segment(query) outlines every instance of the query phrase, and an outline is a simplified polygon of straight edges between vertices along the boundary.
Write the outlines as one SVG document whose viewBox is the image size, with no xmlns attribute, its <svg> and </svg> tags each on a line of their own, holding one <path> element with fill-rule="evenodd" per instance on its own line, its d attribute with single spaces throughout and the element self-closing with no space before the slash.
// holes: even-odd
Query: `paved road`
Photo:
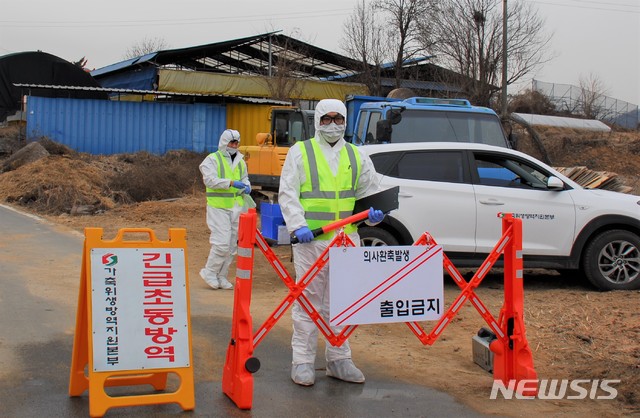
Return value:
<svg viewBox="0 0 640 418">
<path fill-rule="evenodd" d="M 83 239 L 81 235 L 0 205 L 0 267 L 0 324 L 0 416 L 16 418 L 25 417 L 85 417 L 89 415 L 88 394 L 72 398 L 68 396 L 69 371 L 72 354 Z M 290 349 L 288 332 L 270 332 L 253 354 L 261 360 L 262 368 L 254 376 L 253 408 L 249 411 L 241 411 L 221 391 L 221 381 L 227 341 L 230 335 L 230 315 L 219 309 L 203 306 L 203 300 L 192 297 L 192 331 L 196 396 L 196 409 L 191 412 L 183 412 L 179 406 L 171 404 L 140 407 L 112 408 L 107 412 L 106 417 L 167 417 L 172 416 L 217 417 L 416 417 L 436 416 L 476 417 L 481 415 L 458 403 L 447 394 L 419 386 L 398 383 L 371 364 L 359 364 L 366 371 L 367 381 L 364 385 L 349 384 L 325 377 L 319 370 L 314 387 L 306 388 L 293 384 L 290 379 Z M 317 364 L 317 369 L 324 369 L 324 364 Z"/>
</svg>

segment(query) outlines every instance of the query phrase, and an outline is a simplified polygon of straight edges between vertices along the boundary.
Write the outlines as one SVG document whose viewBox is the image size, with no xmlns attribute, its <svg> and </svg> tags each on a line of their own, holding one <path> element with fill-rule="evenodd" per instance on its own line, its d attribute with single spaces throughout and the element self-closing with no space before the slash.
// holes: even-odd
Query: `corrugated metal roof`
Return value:
<svg viewBox="0 0 640 418">
<path fill-rule="evenodd" d="M 279 67 L 302 78 L 321 79 L 343 75 L 353 75 L 360 71 L 362 64 L 358 61 L 352 59 L 275 32 L 269 32 L 262 34 L 221 42 L 185 48 L 158 51 L 132 60 L 128 60 L 92 71 L 91 75 L 97 79 L 145 63 L 173 68 L 234 74 L 266 76 L 277 72 Z"/>
<path fill-rule="evenodd" d="M 250 103 L 259 104 L 287 105 L 291 105 L 291 102 L 264 98 L 243 97 L 209 94 L 172 92 L 151 90 L 123 89 L 119 88 L 90 87 L 78 86 L 45 85 L 37 84 L 12 83 L 14 86 L 22 88 L 56 90 L 85 91 L 94 91 L 105 92 L 111 94 L 130 94 L 149 95 L 172 96 L 210 97 L 215 97 Z"/>
<path fill-rule="evenodd" d="M 17 87 L 39 89 L 64 90 L 98 91 L 110 93 L 133 94 L 143 94 L 164 95 L 187 96 L 215 96 L 224 97 L 220 95 L 209 95 L 197 93 L 162 92 L 164 91 L 150 90 L 127 89 L 119 88 L 91 87 L 76 86 L 56 85 L 30 84 L 20 83 L 12 83 Z"/>
<path fill-rule="evenodd" d="M 116 63 L 110 65 L 102 68 L 91 71 L 91 75 L 95 77 L 105 73 L 113 72 L 121 69 L 129 67 L 136 64 L 140 64 L 151 60 L 157 55 L 157 51 L 143 56 L 133 58 Z"/>
</svg>

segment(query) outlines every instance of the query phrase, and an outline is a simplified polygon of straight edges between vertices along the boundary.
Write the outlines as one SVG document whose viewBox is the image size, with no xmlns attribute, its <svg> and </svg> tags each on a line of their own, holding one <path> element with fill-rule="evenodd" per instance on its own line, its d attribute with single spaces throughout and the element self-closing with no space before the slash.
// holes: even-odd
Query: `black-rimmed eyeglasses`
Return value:
<svg viewBox="0 0 640 418">
<path fill-rule="evenodd" d="M 333 116 L 325 115 L 320 118 L 320 120 L 321 124 L 326 125 L 331 123 L 332 122 L 337 123 L 335 124 L 340 125 L 344 124 L 345 120 L 345 119 L 342 115 L 338 114 L 337 115 L 332 117 Z"/>
</svg>

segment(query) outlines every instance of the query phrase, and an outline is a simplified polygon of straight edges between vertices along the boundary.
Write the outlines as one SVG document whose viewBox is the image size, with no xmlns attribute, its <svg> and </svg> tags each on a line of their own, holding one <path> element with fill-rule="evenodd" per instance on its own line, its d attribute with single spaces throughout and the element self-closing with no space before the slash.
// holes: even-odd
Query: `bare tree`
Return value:
<svg viewBox="0 0 640 418">
<path fill-rule="evenodd" d="M 555 105 L 550 98 L 539 91 L 530 89 L 525 90 L 512 96 L 509 105 L 509 111 L 517 113 L 525 113 L 545 115 L 556 115 L 557 110 Z"/>
<path fill-rule="evenodd" d="M 125 59 L 129 59 L 139 57 L 150 53 L 159 51 L 168 48 L 168 44 L 164 39 L 159 37 L 149 38 L 145 37 L 143 40 L 139 41 L 133 45 L 128 48 L 123 57 Z"/>
<path fill-rule="evenodd" d="M 274 35 L 270 36 L 271 50 L 270 68 L 265 69 L 265 74 L 264 83 L 270 94 L 270 98 L 280 100 L 289 101 L 299 99 L 305 86 L 305 80 L 301 75 L 313 70 L 314 64 L 301 60 L 308 52 L 304 48 L 292 46 L 289 39 L 299 37 L 299 33 L 295 31 L 290 36 L 284 37 Z"/>
<path fill-rule="evenodd" d="M 395 83 L 397 88 L 401 86 L 401 80 L 403 77 L 403 66 L 405 61 L 415 56 L 426 48 L 420 46 L 419 39 L 419 22 L 424 22 L 437 3 L 437 1 L 431 0 L 377 0 L 373 3 L 375 9 L 383 12 L 384 18 L 387 23 L 388 30 L 386 34 L 395 53 Z"/>
<path fill-rule="evenodd" d="M 384 32 L 384 25 L 376 17 L 375 11 L 371 3 L 367 3 L 363 0 L 356 7 L 354 11 L 343 26 L 344 37 L 340 42 L 341 49 L 349 56 L 361 62 L 360 81 L 368 87 L 370 94 L 377 96 L 382 94 L 380 81 L 382 64 L 390 57 L 387 39 Z"/>
<path fill-rule="evenodd" d="M 463 75 L 454 82 L 466 91 L 470 99 L 479 104 L 489 106 L 494 96 L 501 88 L 501 64 L 503 59 L 502 36 L 503 27 L 501 2 L 493 0 L 440 0 L 436 13 L 422 17 L 420 35 L 422 45 L 436 55 L 435 62 Z M 514 83 L 551 58 L 546 48 L 552 36 L 543 34 L 544 20 L 537 16 L 529 2 L 510 2 L 507 14 L 507 85 Z"/>
<path fill-rule="evenodd" d="M 602 80 L 596 75 L 592 73 L 587 76 L 580 76 L 579 80 L 580 94 L 578 102 L 584 116 L 589 119 L 602 119 L 610 115 L 606 105 L 606 89 Z"/>
</svg>

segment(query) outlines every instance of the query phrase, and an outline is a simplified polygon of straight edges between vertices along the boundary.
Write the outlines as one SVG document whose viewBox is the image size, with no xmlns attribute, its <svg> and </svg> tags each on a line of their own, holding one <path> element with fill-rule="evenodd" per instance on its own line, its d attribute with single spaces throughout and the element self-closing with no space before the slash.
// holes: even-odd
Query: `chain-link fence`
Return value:
<svg viewBox="0 0 640 418">
<path fill-rule="evenodd" d="M 542 82 L 538 80 L 532 80 L 532 90 L 536 91 L 548 97 L 555 106 L 558 111 L 600 120 L 612 124 L 629 129 L 640 129 L 640 115 L 638 106 L 630 103 L 593 92 L 588 91 L 576 86 L 564 84 Z"/>
</svg>

